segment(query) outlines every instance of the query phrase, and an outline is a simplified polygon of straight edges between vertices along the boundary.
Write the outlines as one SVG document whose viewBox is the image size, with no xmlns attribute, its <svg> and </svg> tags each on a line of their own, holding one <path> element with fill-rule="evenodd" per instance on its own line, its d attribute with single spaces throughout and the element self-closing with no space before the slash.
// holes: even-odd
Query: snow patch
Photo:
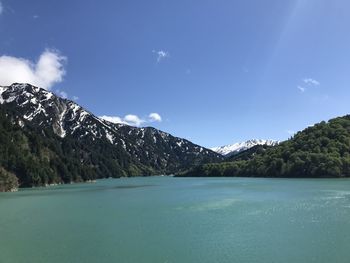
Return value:
<svg viewBox="0 0 350 263">
<path fill-rule="evenodd" d="M 225 156 L 231 155 L 251 148 L 257 145 L 261 145 L 274 146 L 279 144 L 279 141 L 273 140 L 252 139 L 244 142 L 235 143 L 233 144 L 224 146 L 211 148 L 214 152 L 216 152 Z"/>
</svg>

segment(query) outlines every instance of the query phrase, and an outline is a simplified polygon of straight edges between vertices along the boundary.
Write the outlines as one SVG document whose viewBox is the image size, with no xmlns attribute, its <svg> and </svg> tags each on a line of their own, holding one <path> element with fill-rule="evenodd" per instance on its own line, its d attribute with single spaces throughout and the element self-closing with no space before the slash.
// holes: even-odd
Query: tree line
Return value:
<svg viewBox="0 0 350 263">
<path fill-rule="evenodd" d="M 226 176 L 249 177 L 308 177 L 312 178 L 327 177 L 350 177 L 350 115 L 333 119 L 328 122 L 322 122 L 297 133 L 294 137 L 276 146 L 252 152 L 250 156 L 244 155 L 244 158 L 239 158 L 223 162 L 200 165 L 179 174 L 176 176 Z"/>
</svg>

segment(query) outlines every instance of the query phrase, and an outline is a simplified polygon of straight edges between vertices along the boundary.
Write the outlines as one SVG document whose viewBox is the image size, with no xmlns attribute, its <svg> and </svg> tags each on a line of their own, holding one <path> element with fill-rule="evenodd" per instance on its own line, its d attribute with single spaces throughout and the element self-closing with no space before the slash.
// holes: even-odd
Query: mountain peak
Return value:
<svg viewBox="0 0 350 263">
<path fill-rule="evenodd" d="M 42 131 L 50 130 L 63 141 L 67 140 L 74 141 L 95 152 L 102 155 L 110 167 L 118 165 L 125 169 L 125 175 L 135 170 L 139 171 L 151 170 L 158 173 L 171 173 L 194 164 L 199 164 L 203 162 L 219 161 L 223 159 L 219 154 L 181 138 L 175 137 L 168 133 L 149 127 L 140 128 L 122 124 L 116 124 L 101 119 L 71 100 L 63 99 L 49 91 L 27 84 L 14 83 L 10 86 L 0 87 L 0 107 L 16 122 L 24 129 L 29 126 Z M 95 157 L 84 150 L 81 159 L 90 164 Z M 92 163 L 93 167 L 98 167 L 99 163 Z M 109 156 L 104 156 L 107 151 Z"/>
<path fill-rule="evenodd" d="M 236 154 L 240 152 L 251 148 L 257 145 L 263 145 L 274 146 L 280 143 L 279 141 L 273 140 L 267 139 L 269 140 L 259 139 L 251 139 L 244 142 L 239 142 L 228 145 L 216 147 L 210 149 L 226 157 Z"/>
</svg>

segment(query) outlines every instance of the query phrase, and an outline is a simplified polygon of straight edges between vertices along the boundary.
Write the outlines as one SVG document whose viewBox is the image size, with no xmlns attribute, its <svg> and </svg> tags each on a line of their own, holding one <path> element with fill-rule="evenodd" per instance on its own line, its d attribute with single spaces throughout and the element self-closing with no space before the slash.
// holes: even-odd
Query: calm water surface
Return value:
<svg viewBox="0 0 350 263">
<path fill-rule="evenodd" d="M 229 262 L 249 263 L 256 262 L 276 263 L 287 262 L 312 262 L 325 263 L 350 262 L 350 180 L 308 179 L 303 180 L 285 179 L 244 179 L 240 178 L 206 179 L 160 177 L 100 180 L 95 184 L 79 184 L 37 189 L 24 190 L 17 193 L 0 193 L 0 262 L 46 263 L 79 262 L 119 262 L 144 263 Z"/>
</svg>

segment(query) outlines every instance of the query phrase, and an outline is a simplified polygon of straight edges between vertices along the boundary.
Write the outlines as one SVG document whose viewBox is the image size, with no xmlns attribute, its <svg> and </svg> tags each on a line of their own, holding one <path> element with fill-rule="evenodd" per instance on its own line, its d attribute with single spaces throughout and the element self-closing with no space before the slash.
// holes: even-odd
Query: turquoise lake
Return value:
<svg viewBox="0 0 350 263">
<path fill-rule="evenodd" d="M 149 177 L 145 178 L 113 179 L 101 180 L 93 184 L 78 184 L 22 190 L 16 193 L 0 193 L 0 263 L 17 263 L 117 262 L 144 263 L 229 262 L 250 263 L 254 262 L 279 263 L 298 262 L 310 262 L 325 263 L 350 262 L 350 180 L 342 179 L 303 179 L 203 178 Z"/>
</svg>

